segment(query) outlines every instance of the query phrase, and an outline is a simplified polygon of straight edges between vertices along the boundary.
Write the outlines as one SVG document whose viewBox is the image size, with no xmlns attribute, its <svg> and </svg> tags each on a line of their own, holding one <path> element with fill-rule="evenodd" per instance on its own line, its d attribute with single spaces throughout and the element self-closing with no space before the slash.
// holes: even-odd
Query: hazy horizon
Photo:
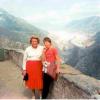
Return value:
<svg viewBox="0 0 100 100">
<path fill-rule="evenodd" d="M 37 26 L 37 27 L 47 31 L 49 32 L 56 33 L 61 33 L 65 32 L 66 28 L 66 24 L 71 21 L 74 20 L 81 19 L 85 17 L 94 16 L 100 16 L 100 0 L 94 0 L 96 1 L 90 0 L 69 0 L 71 1 L 67 0 L 27 0 L 0 0 L 0 7 L 4 9 L 13 15 L 18 17 L 21 18 L 22 18 L 33 25 Z"/>
</svg>

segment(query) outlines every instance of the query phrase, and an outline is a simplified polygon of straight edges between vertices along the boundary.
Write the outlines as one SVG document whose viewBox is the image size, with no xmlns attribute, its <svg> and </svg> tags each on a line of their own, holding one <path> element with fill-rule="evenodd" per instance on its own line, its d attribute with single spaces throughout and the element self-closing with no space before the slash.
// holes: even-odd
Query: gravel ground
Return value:
<svg viewBox="0 0 100 100">
<path fill-rule="evenodd" d="M 24 83 L 22 79 L 21 70 L 13 63 L 11 62 L 13 61 L 8 60 L 6 61 L 4 61 L 0 62 L 0 99 L 31 99 L 32 95 L 32 94 L 31 90 L 25 88 Z"/>
</svg>

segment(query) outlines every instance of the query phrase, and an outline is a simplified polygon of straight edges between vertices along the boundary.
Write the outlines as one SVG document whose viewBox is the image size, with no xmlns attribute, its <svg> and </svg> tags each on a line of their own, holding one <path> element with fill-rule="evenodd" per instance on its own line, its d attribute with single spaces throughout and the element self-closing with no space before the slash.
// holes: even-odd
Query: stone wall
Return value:
<svg viewBox="0 0 100 100">
<path fill-rule="evenodd" d="M 61 71 L 61 75 L 60 73 L 58 80 L 54 82 L 54 85 L 51 85 L 54 87 L 51 87 L 49 96 L 48 97 L 48 98 L 59 99 L 59 98 L 62 99 L 66 99 L 64 98 L 71 99 L 81 99 L 100 98 L 100 80 L 98 80 L 94 78 L 87 76 L 81 73 L 80 71 L 76 70 L 72 67 L 68 65 L 62 65 Z M 21 50 L 9 49 L 8 51 L 6 48 L 6 55 L 5 53 L 6 57 L 10 56 L 8 57 L 13 60 L 13 62 L 21 68 L 22 68 L 22 67 L 23 51 Z"/>
<path fill-rule="evenodd" d="M 24 51 L 19 49 L 15 50 L 17 49 L 5 49 L 6 53 L 5 51 L 5 58 L 7 59 L 11 59 L 18 67 L 22 68 L 23 55 Z"/>
<path fill-rule="evenodd" d="M 83 99 L 98 98 L 100 96 L 98 91 L 100 91 L 100 80 L 97 80 L 93 78 L 80 73 L 79 75 L 77 72 L 76 76 L 74 73 L 73 75 L 68 73 L 64 74 L 62 72 L 58 80 L 54 83 L 54 87 L 52 89 L 50 93 L 50 98 L 54 98 L 56 99 L 60 98 L 65 99 L 65 98 L 70 99 Z"/>
</svg>

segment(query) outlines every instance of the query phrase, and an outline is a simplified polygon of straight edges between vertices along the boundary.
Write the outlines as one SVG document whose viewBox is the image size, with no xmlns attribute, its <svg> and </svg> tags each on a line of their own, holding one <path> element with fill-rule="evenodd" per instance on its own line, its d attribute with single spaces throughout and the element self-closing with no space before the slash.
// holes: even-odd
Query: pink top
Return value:
<svg viewBox="0 0 100 100">
<path fill-rule="evenodd" d="M 56 48 L 50 48 L 52 49 L 48 49 L 44 52 L 45 54 L 46 59 L 48 62 L 52 62 L 56 61 L 56 55 L 58 55 L 58 52 Z"/>
</svg>

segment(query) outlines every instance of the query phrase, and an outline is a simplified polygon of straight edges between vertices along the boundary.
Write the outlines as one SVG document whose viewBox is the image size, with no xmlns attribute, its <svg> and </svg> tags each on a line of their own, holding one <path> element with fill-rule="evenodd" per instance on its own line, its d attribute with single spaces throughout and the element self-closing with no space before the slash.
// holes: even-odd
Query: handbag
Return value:
<svg viewBox="0 0 100 100">
<path fill-rule="evenodd" d="M 27 81 L 28 79 L 28 73 L 26 73 L 23 78 L 24 81 Z"/>
<path fill-rule="evenodd" d="M 57 64 L 56 66 L 55 62 L 50 62 L 50 63 L 47 67 L 47 74 L 53 78 L 55 81 L 57 78 L 57 72 L 56 74 Z"/>
</svg>

